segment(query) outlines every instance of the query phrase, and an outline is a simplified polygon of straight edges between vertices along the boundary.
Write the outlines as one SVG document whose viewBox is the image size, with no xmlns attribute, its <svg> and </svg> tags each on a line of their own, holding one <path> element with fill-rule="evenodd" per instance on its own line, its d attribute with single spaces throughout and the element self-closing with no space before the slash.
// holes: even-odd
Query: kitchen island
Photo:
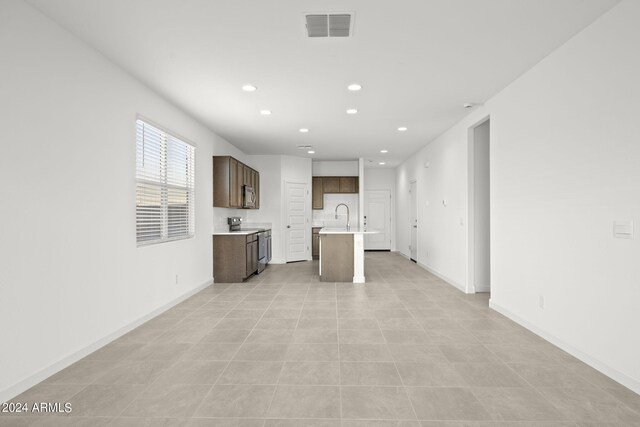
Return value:
<svg viewBox="0 0 640 427">
<path fill-rule="evenodd" d="M 321 282 L 342 282 L 365 283 L 364 266 L 364 234 L 374 234 L 378 232 L 374 231 L 367 231 L 357 228 L 353 229 L 341 228 L 323 228 L 319 231 L 320 239 L 319 273 Z"/>
</svg>

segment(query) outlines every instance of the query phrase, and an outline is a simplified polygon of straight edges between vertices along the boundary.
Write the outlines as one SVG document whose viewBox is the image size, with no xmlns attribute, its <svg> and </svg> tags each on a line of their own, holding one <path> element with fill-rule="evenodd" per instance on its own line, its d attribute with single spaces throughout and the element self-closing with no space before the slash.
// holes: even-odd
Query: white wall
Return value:
<svg viewBox="0 0 640 427">
<path fill-rule="evenodd" d="M 212 154 L 230 154 L 242 158 L 240 152 L 142 85 L 27 4 L 20 1 L 0 2 L 0 99 L 0 126 L 4 132 L 0 160 L 1 228 L 0 251 L 0 324 L 4 326 L 0 362 L 0 401 L 4 401 L 82 356 L 97 342 L 106 337 L 114 337 L 139 319 L 211 281 L 212 271 L 211 225 L 212 221 Z M 137 248 L 135 236 L 135 121 L 138 113 L 196 143 L 196 235 L 193 239 Z"/>
<path fill-rule="evenodd" d="M 409 193 L 409 182 L 416 181 L 418 213 L 418 251 L 417 262 L 461 289 L 466 289 L 467 235 L 466 220 L 467 214 L 467 129 L 458 125 L 421 150 L 397 168 L 397 250 L 409 257 L 411 208 Z"/>
<path fill-rule="evenodd" d="M 640 94 L 640 57 L 637 50 L 640 45 L 640 2 L 624 1 L 504 91 L 491 103 L 492 147 L 492 268 L 493 303 L 559 339 L 614 371 L 640 393 L 640 333 L 632 332 L 640 322 L 640 241 L 612 239 L 612 222 L 619 219 L 640 221 L 640 122 L 636 111 Z M 545 297 L 546 309 L 538 308 L 538 295 Z"/>
<path fill-rule="evenodd" d="M 508 87 L 398 168 L 398 211 L 409 203 L 405 193 L 407 179 L 418 178 L 420 213 L 420 261 L 465 287 L 468 282 L 466 274 L 467 228 L 458 224 L 467 215 L 467 130 L 490 113 L 491 119 L 491 305 L 634 390 L 640 393 L 640 336 L 634 329 L 640 322 L 640 285 L 640 242 L 637 235 L 634 240 L 619 240 L 612 237 L 613 220 L 640 220 L 640 143 L 640 123 L 637 119 L 637 101 L 640 95 L 640 56 L 636 53 L 640 42 L 640 2 L 623 1 Z M 398 249 L 405 251 L 404 222 L 398 220 Z M 545 308 L 539 308 L 539 296 L 544 296 Z M 448 206 L 442 208 L 441 199 L 447 199 Z M 430 160 L 430 169 L 423 168 L 426 160 Z M 429 249 L 429 257 L 422 252 L 423 246 Z"/>
<path fill-rule="evenodd" d="M 396 170 L 389 168 L 364 168 L 364 191 L 371 190 L 389 190 L 391 197 L 391 228 L 390 232 L 391 240 L 391 250 L 396 252 L 396 179 Z"/>
<path fill-rule="evenodd" d="M 358 159 L 353 161 L 312 161 L 312 172 L 313 176 L 359 176 Z"/>
</svg>

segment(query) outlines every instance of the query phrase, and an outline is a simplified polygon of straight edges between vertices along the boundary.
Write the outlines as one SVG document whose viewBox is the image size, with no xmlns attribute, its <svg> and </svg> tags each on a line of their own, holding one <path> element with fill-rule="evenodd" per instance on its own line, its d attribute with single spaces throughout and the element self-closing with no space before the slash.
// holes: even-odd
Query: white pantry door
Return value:
<svg viewBox="0 0 640 427">
<path fill-rule="evenodd" d="M 375 231 L 379 233 L 375 234 L 368 234 L 364 235 L 364 250 L 391 250 L 391 244 L 390 232 L 391 224 L 391 198 L 389 190 L 366 190 L 364 196 L 365 231 Z"/>
<path fill-rule="evenodd" d="M 286 220 L 285 225 L 286 229 L 285 233 L 286 241 L 286 262 L 300 261 L 309 259 L 309 234 L 310 230 L 308 222 L 309 198 L 308 184 L 286 182 L 285 200 L 286 206 Z"/>
</svg>

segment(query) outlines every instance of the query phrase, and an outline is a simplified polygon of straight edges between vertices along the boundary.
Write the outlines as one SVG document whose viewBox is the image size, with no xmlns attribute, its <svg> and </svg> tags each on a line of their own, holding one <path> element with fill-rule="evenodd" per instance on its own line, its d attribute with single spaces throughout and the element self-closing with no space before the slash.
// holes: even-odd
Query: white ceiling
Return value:
<svg viewBox="0 0 640 427">
<path fill-rule="evenodd" d="M 103 54 L 248 154 L 308 155 L 295 147 L 300 144 L 314 145 L 316 159 L 351 159 L 363 157 L 376 161 L 386 160 L 389 167 L 398 164 L 470 112 L 461 107 L 466 102 L 483 103 L 618 2 L 616 0 L 329 0 L 320 2 L 309 0 L 29 0 L 33 5 L 103 53 Z M 305 36 L 303 12 L 356 12 L 353 37 L 346 39 L 310 39 Z M 363 90 L 352 94 L 345 87 L 354 81 L 363 85 Z M 255 93 L 244 93 L 240 87 L 248 82 L 259 87 Z M 360 110 L 354 117 L 344 113 L 349 106 Z M 260 116 L 259 109 L 272 109 L 272 116 Z M 302 126 L 311 129 L 307 135 L 297 132 Z M 410 129 L 402 134 L 396 128 L 404 125 Z M 379 154 L 380 149 L 389 149 L 389 154 Z"/>
</svg>

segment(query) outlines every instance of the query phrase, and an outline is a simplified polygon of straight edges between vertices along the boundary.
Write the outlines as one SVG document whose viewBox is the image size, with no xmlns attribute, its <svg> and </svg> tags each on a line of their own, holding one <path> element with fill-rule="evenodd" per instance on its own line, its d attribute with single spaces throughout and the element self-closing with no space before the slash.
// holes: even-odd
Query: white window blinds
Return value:
<svg viewBox="0 0 640 427">
<path fill-rule="evenodd" d="M 137 182 L 136 193 L 136 233 L 138 246 L 192 237 L 194 233 L 195 147 L 141 120 L 136 121 L 136 178 Z"/>
</svg>

